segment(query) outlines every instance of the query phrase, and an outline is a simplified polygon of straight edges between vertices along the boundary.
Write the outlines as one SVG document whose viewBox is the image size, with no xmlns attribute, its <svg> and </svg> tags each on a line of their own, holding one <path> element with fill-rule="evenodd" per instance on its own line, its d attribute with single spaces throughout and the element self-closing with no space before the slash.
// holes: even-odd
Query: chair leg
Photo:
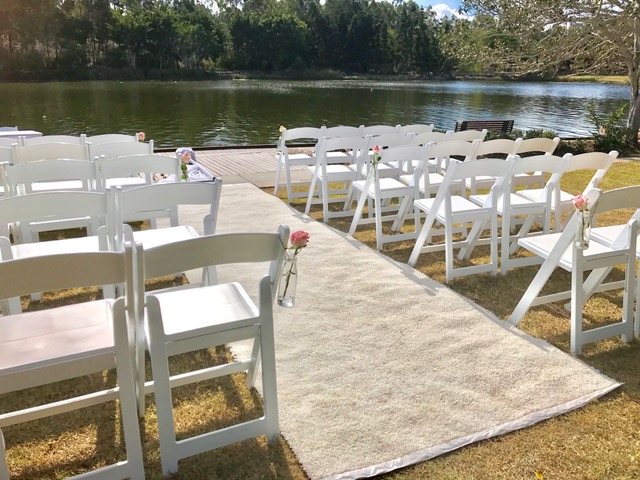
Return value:
<svg viewBox="0 0 640 480">
<path fill-rule="evenodd" d="M 257 376 L 257 372 L 259 368 L 261 352 L 259 339 L 255 337 L 254 341 L 251 356 L 252 361 L 251 366 L 247 371 L 246 386 L 249 388 L 254 388 L 255 386 Z"/>
<path fill-rule="evenodd" d="M 527 312 L 535 299 L 536 299 L 549 278 L 557 266 L 557 262 L 548 258 L 543 264 L 527 289 L 509 318 L 508 323 L 512 325 L 517 325 Z"/>
<path fill-rule="evenodd" d="M 380 198 L 376 198 L 374 204 L 375 219 L 376 241 L 376 247 L 378 251 L 382 251 L 384 248 L 383 238 L 382 221 L 382 202 Z"/>
<path fill-rule="evenodd" d="M 584 270 L 582 266 L 582 262 L 573 260 L 571 284 L 571 316 L 570 339 L 570 352 L 579 356 L 582 352 L 582 322 L 583 318 L 582 313 L 584 302 L 584 291 L 583 284 Z"/>
<path fill-rule="evenodd" d="M 261 322 L 260 331 L 260 347 L 262 362 L 262 375 L 265 423 L 265 433 L 270 440 L 274 439 L 280 432 L 279 427 L 279 421 L 276 376 L 275 353 L 274 331 L 273 324 L 273 316 L 265 314 Z"/>
<path fill-rule="evenodd" d="M 285 172 L 287 191 L 287 202 L 290 203 L 293 197 L 292 183 L 291 176 L 290 165 L 286 162 L 284 168 Z"/>
<path fill-rule="evenodd" d="M 9 480 L 9 473 L 7 464 L 6 459 L 6 449 L 4 437 L 0 428 L 0 480 Z"/>
<path fill-rule="evenodd" d="M 349 235 L 353 236 L 358 226 L 359 221 L 362 217 L 363 208 L 368 195 L 367 194 L 369 187 L 366 181 L 358 201 L 357 207 L 348 233 Z"/>
<path fill-rule="evenodd" d="M 278 157 L 278 166 L 276 171 L 276 175 L 274 183 L 274 188 L 273 195 L 276 196 L 278 195 L 280 177 L 281 173 L 282 166 L 282 162 L 281 153 Z"/>
</svg>

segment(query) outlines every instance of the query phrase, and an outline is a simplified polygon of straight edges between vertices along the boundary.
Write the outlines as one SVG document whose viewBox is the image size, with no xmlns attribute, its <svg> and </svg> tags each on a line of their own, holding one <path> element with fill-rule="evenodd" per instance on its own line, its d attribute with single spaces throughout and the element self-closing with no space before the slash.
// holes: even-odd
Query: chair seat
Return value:
<svg viewBox="0 0 640 480">
<path fill-rule="evenodd" d="M 465 198 L 458 195 L 451 195 L 451 203 L 452 213 L 454 217 L 453 220 L 461 221 L 465 217 L 471 215 L 473 220 L 480 219 L 477 215 L 486 214 L 490 214 L 490 209 L 484 208 L 472 202 Z M 424 211 L 429 211 L 432 207 L 436 199 L 434 198 L 427 198 L 414 201 L 414 205 L 418 208 Z M 448 221 L 452 219 L 445 217 L 445 206 L 442 202 L 437 213 L 437 217 L 439 221 Z"/>
<path fill-rule="evenodd" d="M 352 180 L 356 177 L 356 172 L 350 169 L 348 166 L 335 164 L 326 165 L 326 173 L 328 178 L 332 181 L 347 181 Z M 321 169 L 318 173 L 318 179 L 321 180 L 323 179 L 323 173 Z M 312 173 L 315 169 L 315 167 L 309 167 L 309 169 Z"/>
<path fill-rule="evenodd" d="M 545 190 L 541 189 L 527 189 L 525 190 L 521 190 L 516 192 L 516 194 L 522 197 L 531 201 L 538 201 Z M 572 198 L 575 196 L 563 191 L 560 191 L 560 202 L 563 207 L 572 205 Z M 551 201 L 552 208 L 556 209 L 556 199 L 553 195 Z"/>
<path fill-rule="evenodd" d="M 29 243 L 12 245 L 12 253 L 14 259 L 46 255 L 66 253 L 93 252 L 100 250 L 100 242 L 98 236 L 83 237 L 64 239 L 52 241 Z"/>
<path fill-rule="evenodd" d="M 205 329 L 207 334 L 230 330 L 230 322 L 239 322 L 232 326 L 238 328 L 254 324 L 259 313 L 256 306 L 239 283 L 235 283 L 207 286 L 199 288 L 178 290 L 153 295 L 158 299 L 162 313 L 164 324 L 165 335 L 178 338 L 184 335 L 191 337 L 198 335 L 198 330 Z M 215 309 L 210 308 L 215 304 Z"/>
<path fill-rule="evenodd" d="M 492 186 L 496 181 L 496 177 L 490 176 L 480 175 L 482 176 L 476 176 L 473 180 L 469 178 L 465 179 L 465 184 L 466 188 L 471 188 L 474 183 L 476 188 L 488 188 Z"/>
<path fill-rule="evenodd" d="M 106 188 L 119 186 L 123 187 L 127 187 L 142 186 L 146 184 L 146 182 L 144 178 L 138 176 L 130 177 L 108 178 L 106 180 Z"/>
<path fill-rule="evenodd" d="M 380 194 L 383 198 L 387 198 L 399 195 L 403 195 L 407 192 L 409 192 L 414 188 L 409 185 L 407 185 L 393 178 L 381 177 L 378 181 L 380 188 Z M 367 180 L 356 180 L 353 184 L 353 188 L 362 191 Z M 368 193 L 372 197 L 374 193 L 374 187 L 373 183 L 370 183 Z"/>
<path fill-rule="evenodd" d="M 543 258 L 546 259 L 557 243 L 562 233 L 555 233 L 518 239 L 518 244 L 522 247 Z M 620 252 L 612 249 L 596 241 L 591 241 L 588 249 L 583 251 L 585 262 L 599 258 L 614 257 L 620 255 Z M 571 271 L 572 267 L 572 247 L 569 245 L 562 255 L 558 265 L 567 271 Z"/>
<path fill-rule="evenodd" d="M 196 238 L 200 236 L 193 227 L 185 225 L 181 226 L 156 229 L 141 230 L 133 232 L 134 241 L 142 243 L 144 249 L 147 249 L 162 245 L 192 238 Z"/>
<path fill-rule="evenodd" d="M 98 300 L 38 311 L 23 313 L 1 318 L 3 335 L 0 339 L 0 377 L 11 374 L 25 373 L 34 368 L 38 368 L 48 364 L 51 359 L 59 359 L 62 363 L 65 358 L 75 360 L 80 359 L 84 356 L 91 357 L 102 354 L 113 354 L 114 343 L 111 320 L 107 314 L 109 300 Z M 61 371 L 59 379 L 70 377 L 69 372 Z M 0 381 L 0 392 L 2 392 L 2 381 Z M 46 384 L 52 379 L 47 379 Z M 91 367 L 89 371 L 95 371 Z"/>
<path fill-rule="evenodd" d="M 510 200 L 511 208 L 515 210 L 514 214 L 517 214 L 526 210 L 539 210 L 545 207 L 546 202 L 532 201 L 514 193 L 510 193 Z M 482 205 L 485 204 L 488 198 L 488 194 L 482 194 L 478 195 L 470 195 L 469 200 L 478 205 Z M 504 208 L 503 198 L 499 198 L 497 204 L 498 213 L 502 215 Z"/>
</svg>

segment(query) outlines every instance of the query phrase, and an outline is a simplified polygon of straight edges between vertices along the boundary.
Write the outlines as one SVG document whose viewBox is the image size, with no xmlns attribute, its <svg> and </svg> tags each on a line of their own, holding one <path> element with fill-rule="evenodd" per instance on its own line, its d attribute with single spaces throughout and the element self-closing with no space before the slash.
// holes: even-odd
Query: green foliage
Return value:
<svg viewBox="0 0 640 480">
<path fill-rule="evenodd" d="M 120 72 L 126 77 L 143 78 L 165 77 L 164 72 L 181 72 L 177 78 L 192 75 L 185 72 L 209 72 L 215 67 L 271 72 L 322 72 L 447 74 L 453 66 L 441 51 L 440 25 L 432 10 L 423 8 L 412 0 L 392 3 L 369 0 L 280 0 L 216 0 L 217 9 L 210 8 L 214 1 L 189 0 L 1 0 L 0 5 L 0 80 L 42 79 L 44 71 L 63 79 L 104 78 Z M 41 60 L 28 62 L 24 58 Z"/>
<path fill-rule="evenodd" d="M 623 105 L 608 115 L 604 116 L 598 115 L 595 104 L 592 100 L 587 106 L 587 119 L 595 128 L 593 134 L 594 146 L 595 150 L 607 152 L 615 150 L 622 154 L 628 154 L 637 150 L 637 146 L 636 142 L 628 140 L 634 138 L 634 132 L 624 125 L 624 118 L 627 105 Z"/>
</svg>

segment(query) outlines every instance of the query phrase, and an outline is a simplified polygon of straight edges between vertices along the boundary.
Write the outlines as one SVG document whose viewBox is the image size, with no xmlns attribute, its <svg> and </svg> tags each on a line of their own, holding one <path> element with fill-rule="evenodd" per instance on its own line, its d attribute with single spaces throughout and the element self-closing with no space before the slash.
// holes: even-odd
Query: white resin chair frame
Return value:
<svg viewBox="0 0 640 480">
<path fill-rule="evenodd" d="M 128 479 L 141 480 L 145 478 L 133 380 L 135 293 L 134 253 L 130 245 L 121 253 L 109 252 L 83 253 L 46 256 L 0 262 L 0 296 L 9 298 L 36 292 L 105 284 L 126 284 L 125 296 L 114 300 L 100 300 L 14 315 L 4 319 L 0 328 L 0 394 L 53 383 L 115 368 L 117 373 L 117 387 L 107 389 L 44 404 L 34 407 L 0 414 L 0 428 L 91 406 L 106 402 L 119 401 L 127 459 L 71 478 Z M 4 441 L 0 431 L 0 479 L 9 480 L 9 474 L 5 457 Z"/>
<path fill-rule="evenodd" d="M 531 307 L 552 302 L 571 299 L 571 318 L 570 351 L 575 354 L 581 354 L 583 344 L 614 336 L 621 335 L 624 341 L 632 341 L 634 333 L 633 305 L 636 294 L 635 259 L 637 253 L 638 219 L 631 219 L 609 246 L 599 243 L 592 235 L 588 250 L 580 250 L 574 245 L 578 219 L 577 213 L 572 216 L 563 232 L 522 239 L 518 240 L 521 246 L 541 257 L 544 261 L 538 272 L 508 320 L 512 325 L 517 325 Z M 591 295 L 597 291 L 608 290 L 621 284 L 617 283 L 608 285 L 602 283 L 609 271 L 616 265 L 625 265 L 625 272 L 622 320 L 619 322 L 585 331 L 582 324 L 582 308 Z M 603 193 L 598 190 L 591 190 L 588 195 L 593 215 L 626 206 L 637 201 L 640 196 L 640 186 L 623 188 Z M 558 267 L 570 272 L 572 277 L 570 291 L 540 296 L 540 293 L 553 272 Z M 584 281 L 584 273 L 591 270 L 591 275 Z M 640 333 L 636 325 L 636 334 Z"/>
<path fill-rule="evenodd" d="M 268 262 L 268 273 L 259 279 L 259 300 L 256 306 L 239 283 L 228 283 L 164 292 L 151 292 L 146 294 L 145 320 L 146 338 L 151 356 L 158 422 L 162 469 L 165 476 L 177 471 L 180 459 L 264 434 L 272 440 L 279 432 L 273 323 L 273 303 L 290 229 L 281 225 L 277 234 L 257 233 L 244 233 L 206 236 L 173 243 L 145 250 L 143 264 L 138 265 L 144 272 L 144 278 L 152 278 L 202 267 L 239 263 Z M 172 403 L 172 387 L 247 370 L 247 384 L 253 386 L 256 378 L 258 361 L 261 363 L 264 412 L 262 417 L 215 431 L 176 441 Z M 249 359 L 170 377 L 168 356 L 245 339 L 254 339 L 253 353 Z"/>
</svg>

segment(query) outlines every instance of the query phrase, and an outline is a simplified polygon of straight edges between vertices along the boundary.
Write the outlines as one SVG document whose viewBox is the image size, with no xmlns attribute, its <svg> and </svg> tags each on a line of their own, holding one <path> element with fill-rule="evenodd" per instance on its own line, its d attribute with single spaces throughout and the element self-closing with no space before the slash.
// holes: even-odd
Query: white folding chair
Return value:
<svg viewBox="0 0 640 480">
<path fill-rule="evenodd" d="M 306 140 L 307 141 L 312 141 L 315 145 L 323 135 L 324 127 L 319 128 L 313 127 L 301 127 L 284 130 L 278 142 L 276 158 L 278 163 L 274 188 L 274 195 L 278 195 L 281 174 L 284 169 L 288 204 L 292 199 L 299 198 L 303 198 L 307 196 L 307 192 L 293 192 L 292 170 L 297 167 L 311 166 L 315 164 L 315 152 L 311 155 L 304 153 L 289 154 L 289 146 L 287 142 Z M 346 157 L 346 155 L 341 156 Z"/>
<path fill-rule="evenodd" d="M 618 156 L 618 152 L 612 151 L 608 154 L 601 152 L 592 152 L 576 155 L 570 158 L 565 167 L 564 173 L 575 171 L 588 170 L 595 170 L 595 172 L 582 193 L 584 196 L 589 191 L 598 187 L 600 182 L 610 167 Z M 560 189 L 559 196 L 559 208 L 555 201 L 556 197 L 552 197 L 551 210 L 554 217 L 554 231 L 560 231 L 563 225 L 561 217 L 563 212 L 571 211 L 573 207 L 572 201 L 573 195 Z M 526 199 L 533 200 L 539 197 L 541 190 L 533 188 L 533 189 L 518 190 L 516 193 Z"/>
<path fill-rule="evenodd" d="M 446 259 L 446 282 L 450 281 L 457 276 L 486 272 L 497 274 L 498 268 L 498 230 L 497 207 L 500 194 L 503 189 L 503 183 L 508 182 L 515 160 L 486 159 L 461 162 L 451 162 L 441 187 L 434 198 L 416 199 L 413 208 L 426 214 L 426 219 L 417 237 L 416 243 L 408 262 L 411 267 L 416 265 L 420 253 L 445 249 Z M 481 173 L 498 178 L 483 204 L 479 205 L 468 200 L 464 195 L 451 193 L 455 184 L 464 184 L 466 179 Z M 491 224 L 488 242 L 490 246 L 490 263 L 455 268 L 453 254 L 456 247 L 463 248 L 467 259 L 480 239 L 487 223 Z M 442 233 L 432 231 L 437 221 L 444 226 L 445 244 L 432 243 L 425 247 L 425 243 L 434 236 Z M 469 222 L 472 226 L 462 241 L 454 241 L 454 225 L 462 224 L 462 231 L 466 233 Z M 460 258 L 464 255 L 461 250 Z"/>
<path fill-rule="evenodd" d="M 154 145 L 152 139 L 149 143 L 139 142 L 123 141 L 103 143 L 96 144 L 88 143 L 90 159 L 94 160 L 102 158 L 108 159 L 123 156 L 146 154 L 153 154 Z"/>
<path fill-rule="evenodd" d="M 382 226 L 383 222 L 394 221 L 391 228 L 392 232 L 400 232 L 414 199 L 414 187 L 393 178 L 368 175 L 365 180 L 357 180 L 352 183 L 353 191 L 358 193 L 358 204 L 348 233 L 353 236 L 359 224 L 375 223 L 376 231 L 376 248 L 381 251 L 386 243 L 416 238 L 417 232 L 401 233 L 396 233 L 389 235 L 383 235 Z M 406 145 L 393 147 L 382 150 L 380 162 L 391 162 L 398 164 L 426 162 L 431 145 L 423 146 Z M 398 199 L 400 205 L 383 207 L 383 202 L 394 198 Z M 369 218 L 363 218 L 364 204 L 369 199 Z"/>
<path fill-rule="evenodd" d="M 19 130 L 17 126 L 0 126 L 0 132 L 10 132 L 17 131 Z"/>
<path fill-rule="evenodd" d="M 512 257 L 518 247 L 517 240 L 531 234 L 531 230 L 535 222 L 540 220 L 542 225 L 542 233 L 549 233 L 551 226 L 551 206 L 553 202 L 558 202 L 559 192 L 559 182 L 567 163 L 573 155 L 567 154 L 563 157 L 548 155 L 541 155 L 522 158 L 516 155 L 509 157 L 516 159 L 509 181 L 503 184 L 504 189 L 497 204 L 498 214 L 501 218 L 501 263 L 500 270 L 502 274 L 506 274 L 509 269 L 539 263 L 540 259 L 535 257 Z M 534 199 L 527 199 L 513 192 L 513 182 L 517 181 L 517 175 L 534 170 L 550 174 L 549 180 Z M 470 200 L 479 205 L 485 204 L 487 194 L 469 195 Z M 515 235 L 511 236 L 511 227 L 521 225 Z"/>
<path fill-rule="evenodd" d="M 434 124 L 410 124 L 408 125 L 398 125 L 397 128 L 396 133 L 401 134 L 409 134 L 411 133 L 415 135 L 419 135 L 419 134 L 432 132 L 434 128 Z"/>
<path fill-rule="evenodd" d="M 135 328 L 135 294 L 133 290 L 138 284 L 135 278 L 132 246 L 127 246 L 123 252 L 105 252 L 66 254 L 5 261 L 0 262 L 0 298 L 10 298 L 37 292 L 109 284 L 126 284 L 125 295 L 115 300 L 99 300 L 8 316 L 0 320 L 0 395 L 106 371 L 115 368 L 118 386 L 80 395 L 75 392 L 66 392 L 69 396 L 33 407 L 10 411 L 4 407 L 0 416 L 0 428 L 22 423 L 107 402 L 118 400 L 124 441 L 126 448 L 126 459 L 73 477 L 103 479 L 145 479 L 136 406 L 133 369 Z M 6 467 L 4 442 L 0 431 L 0 478 L 9 479 L 9 473 Z M 97 449 L 109 447 L 101 444 Z"/>
<path fill-rule="evenodd" d="M 541 267 L 508 320 L 512 325 L 517 325 L 531 307 L 552 302 L 571 299 L 571 321 L 570 348 L 572 353 L 580 354 L 584 344 L 613 336 L 621 335 L 624 341 L 631 341 L 634 335 L 633 314 L 633 302 L 635 295 L 635 257 L 637 252 L 638 220 L 634 218 L 618 230 L 617 236 L 609 245 L 601 244 L 593 234 L 588 248 L 584 250 L 576 248 L 576 235 L 578 215 L 574 214 L 562 233 L 555 233 L 517 240 L 520 246 L 532 252 L 544 260 Z M 593 293 L 597 291 L 608 290 L 621 284 L 609 285 L 602 283 L 609 271 L 616 265 L 625 265 L 622 321 L 585 331 L 583 330 L 582 313 L 583 306 Z M 591 214 L 595 215 L 616 209 L 637 206 L 640 195 L 640 186 L 622 188 L 602 193 L 598 190 L 593 190 L 588 193 Z M 571 290 L 540 296 L 540 293 L 557 266 L 571 273 Z M 591 270 L 589 277 L 584 281 L 584 274 Z"/>
<path fill-rule="evenodd" d="M 12 145 L 12 163 L 17 164 L 42 160 L 66 159 L 85 160 L 90 160 L 88 146 L 84 145 L 67 143 L 45 143 L 30 145 L 20 146 L 16 144 Z"/>
<path fill-rule="evenodd" d="M 53 191 L 0 198 L 0 254 L 3 260 L 31 258 L 37 256 L 66 253 L 108 251 L 108 237 L 113 228 L 106 225 L 112 203 L 110 199 L 111 192 Z M 48 222 L 53 230 L 56 221 L 64 221 L 69 218 L 84 218 L 92 218 L 96 235 L 38 242 L 11 243 L 8 225 L 16 223 L 29 222 L 36 224 L 40 222 Z M 19 299 L 9 303 L 10 312 L 20 312 L 20 303 Z M 113 292 L 108 289 L 104 296 L 113 296 Z"/>
<path fill-rule="evenodd" d="M 171 177 L 175 180 L 181 178 L 180 161 L 174 157 L 146 153 L 148 154 L 136 154 L 113 157 L 103 157 L 96 160 L 98 176 L 98 190 L 103 191 L 110 187 L 118 186 L 125 189 L 154 183 L 154 174 L 164 174 Z"/>
<path fill-rule="evenodd" d="M 328 222 L 330 218 L 351 216 L 354 211 L 329 211 L 329 203 L 338 202 L 345 203 L 345 197 L 330 197 L 330 195 L 348 194 L 351 182 L 361 177 L 359 165 L 363 163 L 369 150 L 371 137 L 349 136 L 345 137 L 324 138 L 319 142 L 315 166 L 309 168 L 312 172 L 312 179 L 306 203 L 305 213 L 309 214 L 315 195 L 319 196 L 317 202 L 321 202 L 323 206 L 323 221 Z M 351 151 L 356 157 L 356 168 L 352 170 L 346 165 L 333 164 L 329 162 L 329 153 L 344 150 Z M 338 189 L 330 189 L 329 183 L 337 183 L 343 186 Z M 319 190 L 316 192 L 316 185 Z"/>
<path fill-rule="evenodd" d="M 522 137 L 515 140 L 507 139 L 498 139 L 483 141 L 479 146 L 476 152 L 476 158 L 482 159 L 491 158 L 500 158 L 495 155 L 501 155 L 505 159 L 517 149 L 518 145 L 522 142 Z M 470 191 L 470 194 L 474 195 L 478 193 L 478 189 L 489 189 L 494 183 L 496 179 L 487 175 L 481 175 L 477 177 L 467 179 L 465 183 L 466 188 Z"/>
<path fill-rule="evenodd" d="M 9 196 L 21 195 L 49 191 L 95 191 L 96 173 L 94 163 L 87 160 L 57 159 L 19 163 L 14 165 L 6 164 L 0 165 L 0 176 L 4 185 L 6 185 Z M 52 223 L 45 221 L 32 222 L 25 220 L 15 226 L 14 232 L 16 242 L 30 242 L 39 241 L 39 234 L 46 231 L 75 228 L 86 228 L 89 235 L 96 234 L 96 229 L 100 226 L 99 219 L 88 217 L 72 218 L 63 219 L 59 218 Z"/>
<path fill-rule="evenodd" d="M 362 157 L 362 161 L 353 163 L 348 166 L 351 170 L 355 170 L 360 167 L 359 175 L 363 177 L 367 175 L 370 162 L 373 156 L 372 148 L 376 145 L 381 152 L 388 148 L 405 145 L 409 145 L 413 134 L 406 135 L 402 134 L 391 133 L 389 134 L 380 134 L 372 137 L 369 143 L 369 152 L 359 152 L 359 155 L 368 155 L 368 157 Z M 391 178 L 398 178 L 400 173 L 397 163 L 390 161 L 379 162 L 377 167 L 379 176 L 382 178 L 386 177 Z"/>
<path fill-rule="evenodd" d="M 116 189 L 114 198 L 117 208 L 109 210 L 113 217 L 109 223 L 115 225 L 116 234 L 108 238 L 116 240 L 109 248 L 113 250 L 121 250 L 125 242 L 141 244 L 145 250 L 180 241 L 200 237 L 200 233 L 188 224 L 179 225 L 176 217 L 174 226 L 134 231 L 124 223 L 128 219 L 137 219 L 153 217 L 158 211 L 183 206 L 205 205 L 209 207 L 202 218 L 204 235 L 211 235 L 215 232 L 222 182 L 219 178 L 211 182 L 182 182 L 157 184 L 124 190 Z M 137 337 L 137 376 L 138 408 L 140 415 L 144 416 L 145 404 L 145 394 L 152 391 L 149 383 L 145 388 L 145 347 L 144 330 L 139 330 L 143 333 Z M 216 280 L 215 267 L 203 269 L 201 285 L 213 284 Z"/>
<path fill-rule="evenodd" d="M 267 274 L 256 279 L 259 283 L 259 299 L 256 306 L 239 282 L 225 283 L 189 289 L 181 289 L 165 292 L 150 292 L 146 294 L 145 325 L 147 342 L 151 357 L 158 424 L 162 469 L 165 475 L 176 472 L 180 459 L 264 434 L 271 439 L 279 433 L 273 324 L 273 303 L 289 233 L 288 227 L 281 226 L 276 234 L 259 233 L 212 235 L 177 242 L 144 250 L 144 278 L 153 278 L 200 267 L 251 262 L 268 263 Z M 177 441 L 172 406 L 172 387 L 247 370 L 247 385 L 254 386 L 258 361 L 261 365 L 264 412 L 262 417 L 215 431 Z M 246 339 L 254 339 L 252 358 L 175 376 L 170 375 L 168 361 L 169 356 Z"/>
<path fill-rule="evenodd" d="M 525 139 L 519 144 L 517 149 L 512 153 L 523 157 L 531 155 L 553 155 L 560 141 L 559 137 L 552 138 L 538 137 Z M 524 185 L 528 188 L 534 187 L 543 188 L 545 183 L 545 177 L 541 171 L 532 171 L 518 174 L 514 180 L 513 185 L 514 190 L 519 185 Z"/>
</svg>

